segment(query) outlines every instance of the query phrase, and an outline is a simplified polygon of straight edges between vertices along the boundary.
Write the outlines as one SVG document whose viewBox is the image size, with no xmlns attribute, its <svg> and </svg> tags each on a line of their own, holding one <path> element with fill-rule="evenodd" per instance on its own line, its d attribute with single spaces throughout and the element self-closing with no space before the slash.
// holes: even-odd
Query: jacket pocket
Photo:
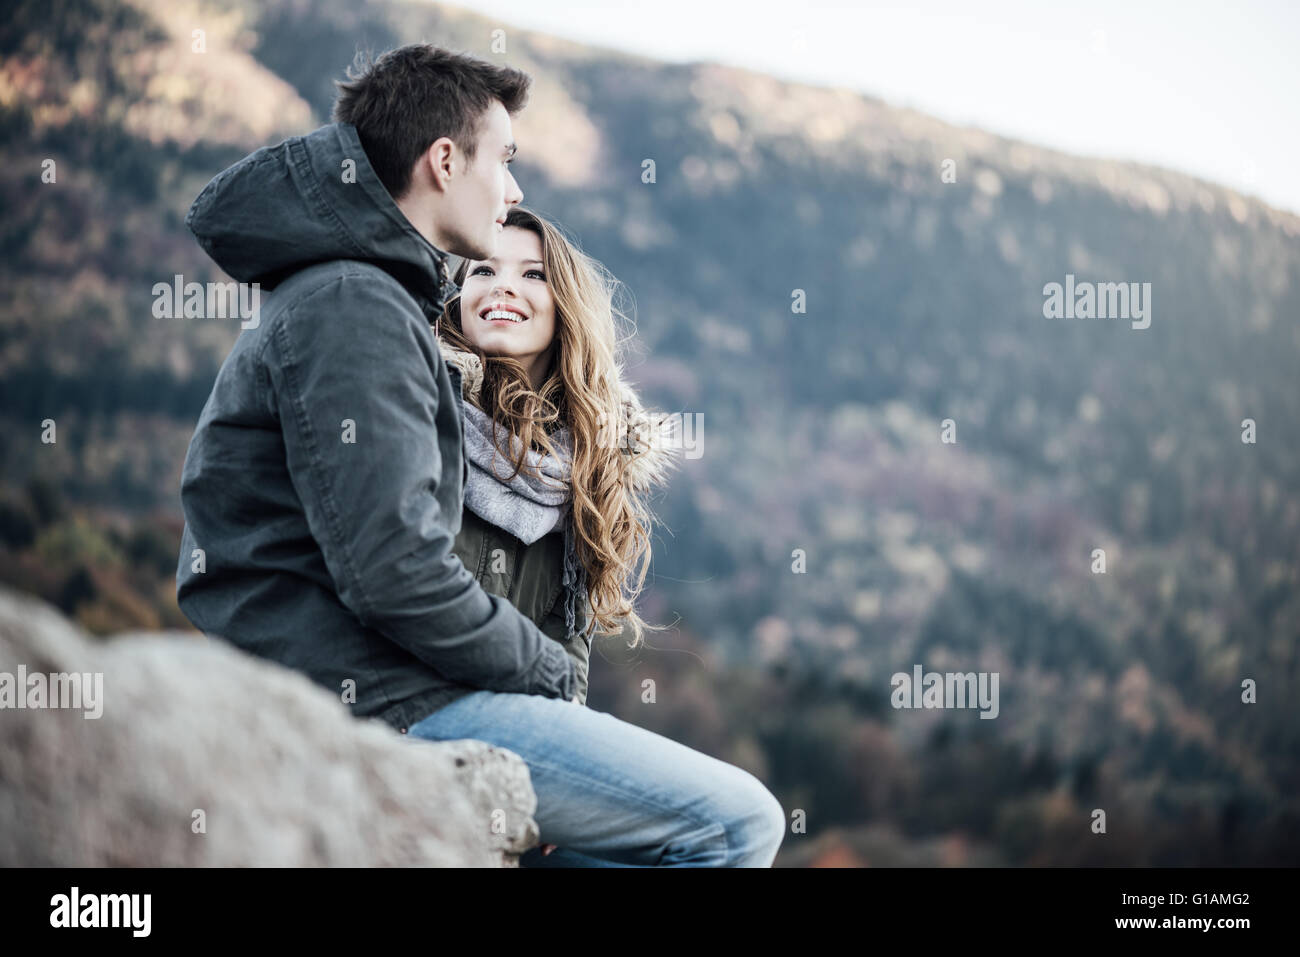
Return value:
<svg viewBox="0 0 1300 957">
<path fill-rule="evenodd" d="M 540 627 L 559 602 L 560 615 L 563 620 L 563 567 L 564 557 L 563 536 L 562 532 L 550 532 L 530 545 L 525 546 L 511 535 L 509 539 L 519 545 L 518 558 L 509 595 L 511 601 L 526 616 Z"/>
<path fill-rule="evenodd" d="M 576 692 L 579 703 L 586 705 L 592 636 L 582 634 L 587 622 L 583 614 L 584 602 L 578 601 L 575 625 L 577 633 L 570 641 L 566 639 L 567 630 L 564 609 L 564 597 L 562 593 L 554 606 L 544 618 L 540 627 L 542 632 L 560 643 L 575 664 L 575 673 L 577 680 Z"/>
</svg>

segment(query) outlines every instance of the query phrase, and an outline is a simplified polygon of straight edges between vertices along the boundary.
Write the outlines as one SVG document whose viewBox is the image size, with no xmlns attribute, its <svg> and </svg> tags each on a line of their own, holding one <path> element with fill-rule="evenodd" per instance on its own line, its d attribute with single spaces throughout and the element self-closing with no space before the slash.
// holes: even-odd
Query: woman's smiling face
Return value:
<svg viewBox="0 0 1300 957">
<path fill-rule="evenodd" d="M 555 333 L 555 304 L 545 273 L 541 238 L 529 228 L 506 227 L 499 239 L 496 255 L 488 259 L 468 263 L 461 289 L 460 312 L 462 330 L 468 340 L 485 354 L 511 357 L 519 361 L 527 371 L 533 388 L 537 388 L 548 372 L 549 352 Z"/>
</svg>

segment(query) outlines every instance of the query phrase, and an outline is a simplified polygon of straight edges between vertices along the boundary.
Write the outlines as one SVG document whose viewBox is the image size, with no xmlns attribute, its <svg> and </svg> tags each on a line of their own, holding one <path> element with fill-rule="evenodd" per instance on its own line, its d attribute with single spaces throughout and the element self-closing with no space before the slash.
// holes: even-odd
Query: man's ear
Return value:
<svg viewBox="0 0 1300 957">
<path fill-rule="evenodd" d="M 463 158 L 450 137 L 441 137 L 433 142 L 422 156 L 420 164 L 428 170 L 431 184 L 436 191 L 443 191 L 447 188 L 448 182 L 463 165 Z"/>
</svg>

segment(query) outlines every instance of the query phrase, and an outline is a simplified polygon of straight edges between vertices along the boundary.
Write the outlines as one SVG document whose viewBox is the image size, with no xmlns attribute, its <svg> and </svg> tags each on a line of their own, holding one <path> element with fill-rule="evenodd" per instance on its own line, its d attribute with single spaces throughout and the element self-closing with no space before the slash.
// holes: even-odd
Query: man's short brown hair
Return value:
<svg viewBox="0 0 1300 957">
<path fill-rule="evenodd" d="M 345 81 L 335 81 L 340 91 L 333 109 L 333 121 L 354 124 L 372 167 L 392 197 L 400 198 L 410 187 L 412 169 L 418 158 L 440 137 L 449 137 L 472 161 L 483 116 L 495 98 L 513 116 L 525 107 L 532 77 L 521 71 L 425 44 L 413 44 L 388 51 L 374 61 L 368 53 L 359 53 Z"/>
</svg>

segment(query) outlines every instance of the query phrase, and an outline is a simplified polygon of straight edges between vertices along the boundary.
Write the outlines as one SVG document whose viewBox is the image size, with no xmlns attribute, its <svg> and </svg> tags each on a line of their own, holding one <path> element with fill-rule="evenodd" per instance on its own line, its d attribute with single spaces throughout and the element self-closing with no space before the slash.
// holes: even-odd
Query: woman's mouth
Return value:
<svg viewBox="0 0 1300 957">
<path fill-rule="evenodd" d="M 494 306 L 481 310 L 480 317 L 489 323 L 519 323 L 527 321 L 528 317 L 514 307 Z"/>
</svg>

